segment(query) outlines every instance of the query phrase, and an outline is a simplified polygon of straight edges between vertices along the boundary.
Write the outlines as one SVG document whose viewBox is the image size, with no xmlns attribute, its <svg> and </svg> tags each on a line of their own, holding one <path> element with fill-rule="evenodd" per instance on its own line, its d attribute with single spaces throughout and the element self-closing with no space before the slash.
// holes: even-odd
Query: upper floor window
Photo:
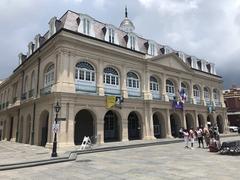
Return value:
<svg viewBox="0 0 240 180">
<path fill-rule="evenodd" d="M 150 79 L 150 90 L 153 91 L 159 91 L 159 87 L 157 79 L 155 77 L 151 76 Z"/>
<path fill-rule="evenodd" d="M 109 33 L 109 41 L 110 43 L 114 43 L 114 37 L 115 33 L 113 28 L 110 28 L 108 29 Z"/>
<path fill-rule="evenodd" d="M 25 77 L 24 86 L 24 92 L 27 92 L 28 90 L 28 76 Z"/>
<path fill-rule="evenodd" d="M 150 43 L 149 49 L 150 47 L 150 52 L 149 50 L 150 55 L 154 56 L 155 54 L 155 45 L 152 43 Z"/>
<path fill-rule="evenodd" d="M 175 90 L 173 82 L 169 80 L 167 80 L 166 83 L 166 92 L 169 93 L 173 93 L 174 95 L 175 91 Z"/>
<path fill-rule="evenodd" d="M 195 85 L 193 87 L 193 93 L 194 97 L 200 97 L 200 90 L 199 86 Z"/>
<path fill-rule="evenodd" d="M 139 79 L 137 75 L 133 72 L 128 72 L 127 75 L 127 87 L 139 89 Z"/>
<path fill-rule="evenodd" d="M 54 64 L 52 64 L 48 66 L 44 74 L 44 87 L 51 85 L 54 83 Z"/>
<path fill-rule="evenodd" d="M 134 50 L 135 50 L 135 36 L 132 36 L 131 34 L 130 39 L 130 48 Z"/>
<path fill-rule="evenodd" d="M 35 85 L 35 71 L 33 71 L 31 77 L 31 85 L 30 86 L 31 90 L 34 89 Z"/>
<path fill-rule="evenodd" d="M 210 99 L 210 93 L 208 88 L 206 87 L 204 87 L 204 98 L 206 99 Z"/>
<path fill-rule="evenodd" d="M 118 72 L 114 69 L 110 67 L 106 67 L 104 70 L 104 75 L 103 82 L 106 84 L 114 85 L 118 86 L 119 84 L 119 77 Z"/>
<path fill-rule="evenodd" d="M 89 19 L 85 18 L 83 20 L 83 33 L 89 35 L 90 35 L 90 23 Z"/>
<path fill-rule="evenodd" d="M 75 77 L 75 79 L 85 81 L 95 81 L 95 71 L 92 65 L 87 62 L 80 62 L 76 64 Z"/>
<path fill-rule="evenodd" d="M 220 96 L 218 91 L 219 90 L 215 89 L 213 91 L 213 97 L 215 101 L 219 101 Z"/>
</svg>

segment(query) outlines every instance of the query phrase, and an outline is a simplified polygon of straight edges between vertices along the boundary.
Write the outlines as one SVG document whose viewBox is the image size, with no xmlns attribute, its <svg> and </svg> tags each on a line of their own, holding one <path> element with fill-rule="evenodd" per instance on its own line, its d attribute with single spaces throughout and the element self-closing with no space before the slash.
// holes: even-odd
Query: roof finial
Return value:
<svg viewBox="0 0 240 180">
<path fill-rule="evenodd" d="M 128 16 L 127 10 L 127 6 L 125 6 L 125 18 L 129 17 Z"/>
</svg>

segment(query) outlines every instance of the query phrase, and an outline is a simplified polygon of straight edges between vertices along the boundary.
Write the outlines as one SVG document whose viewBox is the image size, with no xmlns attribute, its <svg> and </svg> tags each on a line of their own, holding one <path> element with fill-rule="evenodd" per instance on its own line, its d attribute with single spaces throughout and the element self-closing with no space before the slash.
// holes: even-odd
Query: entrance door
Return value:
<svg viewBox="0 0 240 180">
<path fill-rule="evenodd" d="M 161 136 L 161 127 L 157 114 L 154 114 L 153 117 L 153 123 L 154 131 L 154 135 L 156 138 L 160 138 Z"/>
<path fill-rule="evenodd" d="M 128 117 L 128 138 L 129 140 L 133 140 L 140 139 L 140 131 L 141 129 L 137 115 L 135 112 L 131 112 Z"/>
<path fill-rule="evenodd" d="M 44 119 L 42 123 L 43 123 L 42 125 L 41 132 L 41 136 L 42 134 L 41 139 L 40 146 L 45 146 L 47 142 L 48 132 L 48 121 L 49 115 L 48 113 L 45 119 Z"/>
<path fill-rule="evenodd" d="M 177 137 L 179 136 L 179 132 L 180 126 L 178 122 L 179 121 L 177 117 L 177 115 L 172 115 L 170 116 L 171 130 L 172 136 L 176 138 Z"/>
<path fill-rule="evenodd" d="M 87 136 L 91 138 L 94 134 L 94 121 L 91 112 L 90 112 L 87 110 L 82 110 L 78 112 L 75 118 L 74 136 L 74 141 L 75 145 L 78 145 L 82 143 L 84 136 Z M 92 140 L 94 140 L 93 137 Z M 94 143 L 96 142 L 91 142 Z"/>
<path fill-rule="evenodd" d="M 112 141 L 118 141 L 119 139 L 118 124 L 118 120 L 116 114 L 112 111 L 108 111 L 105 116 L 104 119 L 104 140 L 105 142 Z"/>
</svg>

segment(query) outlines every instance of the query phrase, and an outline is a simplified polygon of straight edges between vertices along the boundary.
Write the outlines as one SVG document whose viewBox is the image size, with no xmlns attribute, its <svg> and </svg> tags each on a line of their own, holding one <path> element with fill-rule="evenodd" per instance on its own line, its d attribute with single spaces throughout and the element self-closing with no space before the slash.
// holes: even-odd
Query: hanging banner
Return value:
<svg viewBox="0 0 240 180">
<path fill-rule="evenodd" d="M 116 96 L 107 96 L 107 100 L 106 105 L 107 108 L 111 108 L 111 107 L 115 106 L 116 102 Z"/>
</svg>

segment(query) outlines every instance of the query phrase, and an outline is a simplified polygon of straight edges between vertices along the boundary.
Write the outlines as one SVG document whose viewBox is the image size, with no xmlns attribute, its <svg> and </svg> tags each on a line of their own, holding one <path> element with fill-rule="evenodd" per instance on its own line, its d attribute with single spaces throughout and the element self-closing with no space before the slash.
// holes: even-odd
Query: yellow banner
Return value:
<svg viewBox="0 0 240 180">
<path fill-rule="evenodd" d="M 116 102 L 116 97 L 114 96 L 107 96 L 107 108 L 110 108 L 114 106 Z"/>
</svg>

